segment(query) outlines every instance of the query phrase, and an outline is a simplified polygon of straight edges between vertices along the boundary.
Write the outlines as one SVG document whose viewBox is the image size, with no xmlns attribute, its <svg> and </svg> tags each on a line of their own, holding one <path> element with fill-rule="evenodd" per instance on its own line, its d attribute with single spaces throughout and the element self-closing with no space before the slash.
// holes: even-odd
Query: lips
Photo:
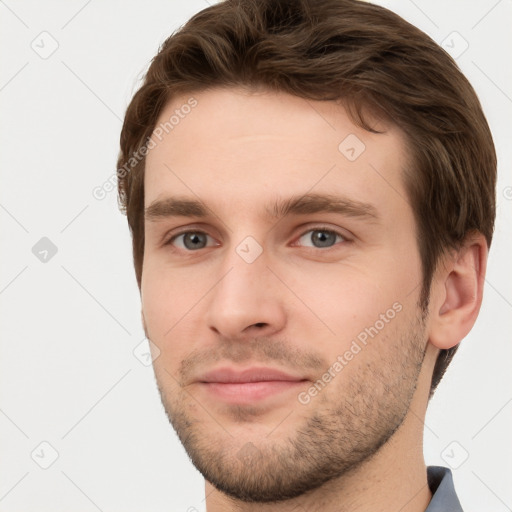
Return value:
<svg viewBox="0 0 512 512">
<path fill-rule="evenodd" d="M 277 369 L 261 367 L 254 367 L 241 370 L 230 368 L 222 368 L 210 371 L 200 376 L 197 381 L 201 387 L 211 398 L 229 403 L 248 404 L 298 389 L 307 380 L 300 376 L 292 375 Z"/>
<path fill-rule="evenodd" d="M 229 368 L 222 368 L 208 372 L 198 379 L 200 382 L 209 383 L 249 383 L 269 381 L 275 381 L 294 382 L 305 380 L 304 378 L 291 375 L 276 369 L 260 367 L 256 368 L 250 368 L 242 370 L 237 370 Z"/>
</svg>

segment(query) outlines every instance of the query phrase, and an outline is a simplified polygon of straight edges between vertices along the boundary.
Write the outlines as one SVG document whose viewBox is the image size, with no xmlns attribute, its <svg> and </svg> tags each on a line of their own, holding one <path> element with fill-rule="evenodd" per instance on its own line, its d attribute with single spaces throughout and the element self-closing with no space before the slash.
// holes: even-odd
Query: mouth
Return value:
<svg viewBox="0 0 512 512">
<path fill-rule="evenodd" d="M 267 398 L 297 390 L 309 380 L 299 376 L 295 376 L 276 369 L 260 367 L 253 367 L 242 370 L 238 370 L 231 368 L 222 368 L 208 372 L 197 379 L 197 383 L 212 399 L 234 404 L 250 404 L 261 401 Z"/>
</svg>

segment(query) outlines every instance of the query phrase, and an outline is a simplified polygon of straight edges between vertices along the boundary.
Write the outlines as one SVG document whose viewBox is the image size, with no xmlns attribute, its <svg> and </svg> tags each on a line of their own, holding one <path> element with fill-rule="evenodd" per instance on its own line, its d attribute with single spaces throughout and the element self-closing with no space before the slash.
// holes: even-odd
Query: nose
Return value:
<svg viewBox="0 0 512 512">
<path fill-rule="evenodd" d="M 206 315 L 208 327 L 217 334 L 230 339 L 247 339 L 259 336 L 270 336 L 282 330 L 286 324 L 286 313 L 277 280 L 267 267 L 266 257 L 261 256 L 252 263 L 245 262 L 235 253 L 225 264 L 223 276 L 216 285 L 209 296 L 209 303 Z"/>
</svg>

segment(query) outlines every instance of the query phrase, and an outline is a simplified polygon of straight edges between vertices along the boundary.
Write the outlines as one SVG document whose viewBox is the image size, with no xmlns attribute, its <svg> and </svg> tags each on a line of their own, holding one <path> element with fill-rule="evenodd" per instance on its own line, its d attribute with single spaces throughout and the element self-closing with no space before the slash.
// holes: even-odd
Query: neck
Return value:
<svg viewBox="0 0 512 512">
<path fill-rule="evenodd" d="M 206 481 L 206 502 L 207 512 L 265 512 L 301 510 L 329 512 L 354 512 L 370 510 L 410 512 L 424 512 L 430 502 L 431 494 L 427 480 L 427 473 L 423 455 L 423 428 L 428 394 L 420 385 L 414 396 L 408 413 L 401 426 L 389 440 L 375 455 L 353 470 L 325 484 L 321 487 L 296 498 L 280 502 L 266 503 L 247 503 L 236 500 L 219 491 Z"/>
</svg>

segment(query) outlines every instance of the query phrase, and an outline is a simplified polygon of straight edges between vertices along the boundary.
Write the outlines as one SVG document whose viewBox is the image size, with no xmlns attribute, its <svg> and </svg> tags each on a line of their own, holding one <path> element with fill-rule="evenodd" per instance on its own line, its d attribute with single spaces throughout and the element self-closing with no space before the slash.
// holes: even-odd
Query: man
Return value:
<svg viewBox="0 0 512 512">
<path fill-rule="evenodd" d="M 478 315 L 495 213 L 496 158 L 490 132 L 476 95 L 451 58 L 426 35 L 386 9 L 354 0 L 246 0 L 221 2 L 202 11 L 163 44 L 125 115 L 118 166 L 120 201 L 129 219 L 146 336 L 160 352 L 153 365 L 164 408 L 193 463 L 205 477 L 207 512 L 292 510 L 323 511 L 387 510 L 407 512 L 461 510 L 448 469 L 425 467 L 421 444 L 426 406 L 463 337 L 470 331 Z"/>
</svg>

